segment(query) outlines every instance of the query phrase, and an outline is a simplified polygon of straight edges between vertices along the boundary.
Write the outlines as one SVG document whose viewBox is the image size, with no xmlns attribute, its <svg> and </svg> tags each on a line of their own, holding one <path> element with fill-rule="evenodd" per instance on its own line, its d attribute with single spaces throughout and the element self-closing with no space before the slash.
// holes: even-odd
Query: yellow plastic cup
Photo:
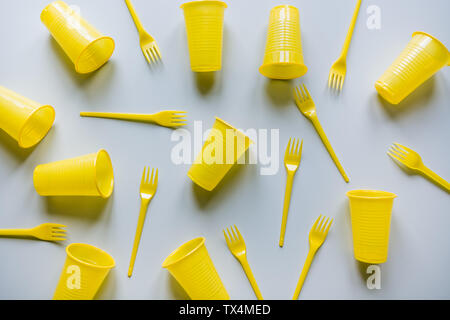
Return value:
<svg viewBox="0 0 450 320">
<path fill-rule="evenodd" d="M 294 79 L 302 76 L 307 73 L 307 68 L 304 63 L 300 29 L 299 12 L 296 7 L 289 5 L 280 5 L 271 9 L 268 30 L 267 39 L 263 63 L 259 69 L 260 73 L 265 76 L 272 79 Z"/>
<path fill-rule="evenodd" d="M 163 263 L 162 267 L 167 269 L 183 288 L 192 300 L 229 300 L 230 298 L 216 270 L 205 246 L 205 237 L 198 237 L 184 244 L 170 254 Z"/>
<path fill-rule="evenodd" d="M 207 139 L 204 144 L 201 152 L 198 156 L 188 172 L 189 178 L 195 183 L 206 190 L 211 191 L 215 188 L 237 161 L 246 151 L 253 142 L 243 133 L 221 119 L 217 117 Z"/>
<path fill-rule="evenodd" d="M 43 139 L 51 128 L 55 118 L 55 110 L 49 105 L 43 105 L 24 97 L 4 87 L 0 86 L 0 128 L 17 141 L 20 147 L 25 148 L 33 147 Z"/>
<path fill-rule="evenodd" d="M 383 263 L 387 260 L 390 228 L 391 214 L 394 199 L 396 195 L 389 192 L 373 190 L 355 190 L 347 192 L 347 196 L 349 197 L 354 250 L 355 259 L 359 261 L 371 264 L 378 264 Z"/>
<path fill-rule="evenodd" d="M 450 66 L 450 53 L 444 45 L 436 38 L 424 32 L 414 32 L 412 38 L 406 47 L 393 63 L 375 83 L 375 87 L 379 94 L 391 104 L 398 104 L 418 87 L 437 72 L 444 66 Z"/>
<path fill-rule="evenodd" d="M 109 155 L 105 150 L 101 149 L 96 153 L 85 155 L 78 157 L 40 165 L 35 168 L 33 177 L 35 189 L 39 195 L 44 196 L 100 196 L 107 199 L 112 193 L 114 185 L 113 167 Z"/>
<path fill-rule="evenodd" d="M 191 69 L 195 72 L 209 72 L 221 70 L 222 60 L 223 24 L 225 7 L 227 7 L 225 2 L 213 0 L 201 0 L 199 1 L 193 1 L 182 4 L 181 7 L 184 11 L 185 20 L 190 58 Z"/>
<path fill-rule="evenodd" d="M 58 283 L 53 298 L 55 300 L 92 300 L 95 296 L 109 272 L 115 265 L 115 261 L 108 253 L 89 244 L 73 243 L 66 247 L 67 257 Z"/>
<path fill-rule="evenodd" d="M 79 73 L 88 73 L 96 70 L 108 61 L 113 53 L 115 46 L 114 40 L 110 37 L 104 36 L 85 20 L 74 10 L 67 4 L 62 1 L 55 1 L 46 6 L 41 15 L 41 20 L 64 51 L 75 65 L 75 70 Z"/>
</svg>

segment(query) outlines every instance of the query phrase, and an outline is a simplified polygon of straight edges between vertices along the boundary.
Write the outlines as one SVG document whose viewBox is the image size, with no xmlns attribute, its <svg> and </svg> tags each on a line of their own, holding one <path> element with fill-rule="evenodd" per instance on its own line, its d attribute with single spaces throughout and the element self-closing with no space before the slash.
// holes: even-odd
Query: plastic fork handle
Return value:
<svg viewBox="0 0 450 320">
<path fill-rule="evenodd" d="M 311 120 L 315 128 L 324 144 L 330 155 L 336 166 L 346 182 L 348 183 L 349 179 L 338 159 L 320 123 L 316 115 L 315 117 L 311 117 Z"/>
<path fill-rule="evenodd" d="M 283 248 L 284 242 L 284 240 L 286 229 L 288 213 L 290 205 L 291 192 L 292 190 L 294 175 L 296 173 L 288 171 L 287 177 L 285 194 L 283 208 L 282 220 L 280 233 L 279 246 Z"/>
<path fill-rule="evenodd" d="M 130 0 L 125 0 L 127 6 L 129 10 L 133 20 L 139 33 L 143 32 L 145 30 Z"/>
<path fill-rule="evenodd" d="M 354 11 L 352 19 L 350 25 L 341 54 L 342 57 L 346 57 L 350 44 L 354 30 L 356 23 L 358 15 L 362 0 L 358 0 L 357 3 L 356 7 Z"/>
<path fill-rule="evenodd" d="M 134 240 L 132 252 L 130 262 L 128 273 L 128 277 L 131 277 L 134 267 L 135 261 L 142 232 L 144 223 L 145 222 L 146 214 L 149 202 L 149 200 L 142 200 L 141 202 L 141 206 L 138 221 L 136 232 Z"/>
<path fill-rule="evenodd" d="M 97 112 L 80 112 L 80 116 L 85 117 L 110 118 L 109 119 L 129 120 L 136 121 L 145 121 L 154 122 L 154 115 L 152 114 L 141 114 L 121 113 L 117 113 Z"/>
<path fill-rule="evenodd" d="M 263 300 L 263 298 L 259 288 L 247 260 L 245 259 L 241 259 L 240 262 L 253 289 L 258 300 Z"/>
<path fill-rule="evenodd" d="M 31 230 L 29 229 L 0 229 L 0 236 L 31 236 Z"/>
<path fill-rule="evenodd" d="M 316 250 L 310 250 L 307 257 L 307 258 L 305 262 L 299 279 L 294 293 L 293 300 L 297 300 L 299 296 L 303 286 L 305 280 L 309 270 L 314 257 L 316 252 Z"/>
<path fill-rule="evenodd" d="M 445 180 L 426 166 L 423 166 L 420 170 L 424 175 L 428 177 L 432 180 L 437 184 L 443 187 L 448 192 L 450 192 L 450 183 Z"/>
</svg>

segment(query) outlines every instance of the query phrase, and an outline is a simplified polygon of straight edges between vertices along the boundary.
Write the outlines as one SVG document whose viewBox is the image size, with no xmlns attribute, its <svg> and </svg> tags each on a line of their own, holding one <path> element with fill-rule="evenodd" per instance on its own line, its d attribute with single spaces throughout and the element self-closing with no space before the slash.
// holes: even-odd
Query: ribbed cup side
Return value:
<svg viewBox="0 0 450 320">
<path fill-rule="evenodd" d="M 368 263 L 382 263 L 387 261 L 390 229 L 391 213 L 393 199 L 368 200 L 350 199 L 351 216 L 354 250 L 355 258 L 360 261 Z"/>
<path fill-rule="evenodd" d="M 44 196 L 58 195 L 99 196 L 99 192 L 97 188 L 96 178 L 95 161 L 97 153 L 87 155 L 78 157 L 41 165 L 37 166 L 34 172 L 34 183 L 37 193 Z"/>
<path fill-rule="evenodd" d="M 203 245 L 184 259 L 167 268 L 173 276 L 174 276 L 190 297 L 192 300 L 226 300 L 230 298 L 208 254 L 206 247 Z"/>
<path fill-rule="evenodd" d="M 219 3 L 213 3 L 209 2 L 202 5 L 184 7 L 184 12 L 187 36 L 191 67 L 192 71 L 199 72 L 207 72 L 216 71 L 221 69 L 222 59 L 223 25 L 225 7 Z"/>
<path fill-rule="evenodd" d="M 303 64 L 303 58 L 301 41 L 299 17 L 298 9 L 294 7 L 285 5 L 287 6 L 279 6 L 272 9 L 270 15 L 264 60 L 263 64 L 276 63 L 294 63 Z"/>
<path fill-rule="evenodd" d="M 433 50 L 429 50 L 428 45 L 434 45 L 429 38 L 422 34 L 419 34 L 414 36 L 401 53 L 375 84 L 377 90 L 389 103 L 398 104 L 407 96 L 444 66 L 447 64 L 446 60 L 441 58 L 441 54 Z M 444 51 L 444 56 L 447 54 Z"/>
</svg>

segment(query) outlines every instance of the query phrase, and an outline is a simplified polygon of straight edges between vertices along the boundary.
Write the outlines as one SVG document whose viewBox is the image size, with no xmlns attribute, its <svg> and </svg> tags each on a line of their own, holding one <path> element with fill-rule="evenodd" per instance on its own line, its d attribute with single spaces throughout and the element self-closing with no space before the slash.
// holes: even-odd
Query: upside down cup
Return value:
<svg viewBox="0 0 450 320">
<path fill-rule="evenodd" d="M 106 63 L 113 53 L 115 45 L 114 40 L 110 37 L 102 35 L 101 33 L 79 15 L 76 11 L 63 1 L 55 1 L 46 6 L 41 15 L 41 21 L 48 29 L 54 38 L 75 65 L 75 70 L 79 73 L 88 73 L 96 70 Z"/>
<path fill-rule="evenodd" d="M 19 146 L 23 148 L 29 148 L 34 146 L 41 141 L 52 127 L 55 117 L 55 112 L 52 106 L 40 104 L 22 96 L 4 87 L 0 86 L 0 128 L 17 141 Z"/>
<path fill-rule="evenodd" d="M 35 188 L 38 194 L 42 196 L 99 196 L 107 199 L 112 193 L 114 185 L 114 179 L 112 163 L 108 154 L 105 150 L 101 149 L 96 153 L 85 155 L 78 157 L 40 165 L 35 168 L 33 178 Z"/>
<path fill-rule="evenodd" d="M 106 252 L 91 245 L 79 243 L 73 243 L 66 247 L 67 257 L 58 282 L 53 298 L 55 300 L 92 300 L 95 296 L 109 272 L 115 265 L 114 259 Z"/>
<path fill-rule="evenodd" d="M 414 32 L 412 38 L 406 47 L 393 63 L 375 83 L 375 87 L 378 93 L 387 101 L 392 104 L 398 104 L 424 82 L 445 66 L 450 66 L 450 53 L 442 43 L 434 37 L 424 32 Z"/>
<path fill-rule="evenodd" d="M 387 260 L 390 229 L 391 213 L 394 199 L 396 195 L 389 192 L 373 190 L 353 190 L 346 193 L 349 198 L 355 260 L 371 264 L 378 264 L 383 263 Z"/>
<path fill-rule="evenodd" d="M 296 7 L 289 5 L 280 5 L 271 9 L 268 29 L 266 46 L 263 63 L 259 69 L 260 73 L 265 76 L 272 79 L 279 79 L 284 80 L 297 78 L 302 76 L 307 72 L 307 68 L 304 63 L 300 29 L 299 12 Z"/>
<path fill-rule="evenodd" d="M 245 152 L 253 142 L 243 133 L 221 119 L 217 118 L 204 144 L 201 152 L 198 156 L 188 172 L 189 178 L 199 186 L 208 191 L 212 191 Z"/>
<path fill-rule="evenodd" d="M 220 70 L 222 63 L 223 22 L 224 18 L 224 11 L 227 6 L 225 2 L 214 0 L 199 0 L 185 3 L 180 6 L 184 12 L 191 68 L 195 72 L 211 72 Z"/>
<path fill-rule="evenodd" d="M 205 238 L 200 237 L 192 240 L 182 245 L 168 256 L 163 263 L 162 267 L 167 269 L 183 288 L 192 300 L 229 300 L 230 298 L 217 272 L 205 246 Z"/>
</svg>

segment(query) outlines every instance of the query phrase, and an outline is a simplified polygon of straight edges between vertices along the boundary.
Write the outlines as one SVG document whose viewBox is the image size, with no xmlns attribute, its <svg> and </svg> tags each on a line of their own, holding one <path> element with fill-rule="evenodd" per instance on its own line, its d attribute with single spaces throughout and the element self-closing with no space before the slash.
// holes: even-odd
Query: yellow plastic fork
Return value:
<svg viewBox="0 0 450 320">
<path fill-rule="evenodd" d="M 413 150 L 397 143 L 394 143 L 391 147 L 387 153 L 390 157 L 396 160 L 411 170 L 420 173 L 424 175 L 446 190 L 448 193 L 450 190 L 450 183 L 445 180 L 437 174 L 424 165 L 421 158 L 419 154 Z"/>
<path fill-rule="evenodd" d="M 246 246 L 243 238 L 235 224 L 234 226 L 235 230 L 233 230 L 233 227 L 227 228 L 227 232 L 223 231 L 225 238 L 227 244 L 229 249 L 242 266 L 251 285 L 255 293 L 258 300 L 263 300 L 263 298 L 256 281 L 254 277 L 248 262 L 246 255 Z"/>
<path fill-rule="evenodd" d="M 300 164 L 302 150 L 303 140 L 302 140 L 299 148 L 299 140 L 294 138 L 291 146 L 291 138 L 290 138 L 285 152 L 284 161 L 285 166 L 287 173 L 287 178 L 283 209 L 283 211 L 281 227 L 279 243 L 279 247 L 283 247 L 287 221 L 288 214 L 290 203 L 291 193 L 293 184 L 294 176 Z"/>
<path fill-rule="evenodd" d="M 130 262 L 128 273 L 128 277 L 131 277 L 134 267 L 136 257 L 141 236 L 146 215 L 147 209 L 150 202 L 156 193 L 158 181 L 158 168 L 155 172 L 152 168 L 150 176 L 150 168 L 145 166 L 142 177 L 140 188 L 141 206 L 138 221 L 132 252 Z"/>
<path fill-rule="evenodd" d="M 336 166 L 346 182 L 349 182 L 349 179 L 338 159 L 323 129 L 319 121 L 317 116 L 315 104 L 310 95 L 305 85 L 301 86 L 297 86 L 294 90 L 294 98 L 298 108 L 306 118 L 307 118 L 311 121 L 328 151 L 330 155 Z"/>
<path fill-rule="evenodd" d="M 345 41 L 344 45 L 342 49 L 340 57 L 335 61 L 330 70 L 328 82 L 329 87 L 338 91 L 342 90 L 346 74 L 346 59 L 351 40 L 356 22 L 358 14 L 361 4 L 361 0 L 358 0 L 347 35 Z"/>
<path fill-rule="evenodd" d="M 297 300 L 299 296 L 304 282 L 310 267 L 313 259 L 316 253 L 326 239 L 329 230 L 333 221 L 333 219 L 330 220 L 324 216 L 320 215 L 318 219 L 315 222 L 309 234 L 309 241 L 310 249 L 306 260 L 301 273 L 293 298 L 293 300 Z"/>
<path fill-rule="evenodd" d="M 91 117 L 104 118 L 126 120 L 155 123 L 161 126 L 170 127 L 177 127 L 186 125 L 186 112 L 184 111 L 166 110 L 168 111 L 163 111 L 153 114 L 141 114 L 119 113 L 95 112 L 80 112 L 80 116 L 85 117 Z"/>
<path fill-rule="evenodd" d="M 19 237 L 33 237 L 41 240 L 48 241 L 62 241 L 66 240 L 66 234 L 65 225 L 52 223 L 45 223 L 30 229 L 0 229 L 0 236 Z"/>
<path fill-rule="evenodd" d="M 140 40 L 140 45 L 144 56 L 149 64 L 153 63 L 161 59 L 161 54 L 159 49 L 155 40 L 144 28 L 130 0 L 125 0 L 127 6 L 134 21 L 139 34 Z"/>
</svg>

